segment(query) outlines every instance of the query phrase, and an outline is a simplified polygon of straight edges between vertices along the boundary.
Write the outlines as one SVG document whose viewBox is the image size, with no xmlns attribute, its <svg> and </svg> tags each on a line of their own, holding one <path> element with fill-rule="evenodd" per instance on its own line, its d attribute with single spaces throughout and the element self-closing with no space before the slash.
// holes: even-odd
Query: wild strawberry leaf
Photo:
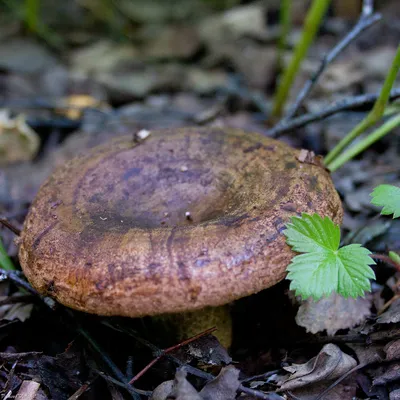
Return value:
<svg viewBox="0 0 400 400">
<path fill-rule="evenodd" d="M 358 244 L 353 244 L 339 248 L 340 240 L 340 228 L 328 217 L 323 218 L 317 214 L 311 215 L 303 213 L 301 217 L 293 217 L 284 232 L 287 238 L 287 242 L 296 252 L 303 253 L 294 257 L 287 269 L 288 273 L 287 279 L 291 280 L 290 288 L 304 299 L 312 297 L 316 300 L 335 292 L 345 297 L 356 297 L 364 295 L 365 291 L 370 291 L 370 279 L 375 279 L 375 274 L 369 265 L 376 264 L 369 255 L 370 251 Z"/>
<path fill-rule="evenodd" d="M 371 203 L 379 207 L 383 207 L 381 214 L 387 215 L 393 214 L 393 218 L 397 218 L 400 217 L 400 188 L 395 186 L 386 184 L 383 184 L 376 187 L 371 194 L 372 198 Z"/>
</svg>

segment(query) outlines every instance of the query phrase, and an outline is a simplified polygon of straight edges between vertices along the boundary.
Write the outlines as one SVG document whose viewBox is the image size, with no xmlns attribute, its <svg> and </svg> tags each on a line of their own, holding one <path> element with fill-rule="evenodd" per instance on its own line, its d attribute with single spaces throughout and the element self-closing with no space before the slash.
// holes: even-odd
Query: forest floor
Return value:
<svg viewBox="0 0 400 400">
<path fill-rule="evenodd" d="M 42 183 L 57 165 L 113 137 L 145 130 L 191 126 L 228 126 L 275 136 L 290 145 L 324 155 L 362 119 L 371 108 L 371 102 L 358 107 L 348 107 L 329 116 L 277 134 L 269 117 L 278 76 L 280 55 L 284 64 L 289 61 L 301 33 L 306 7 L 294 2 L 293 23 L 284 51 L 279 54 L 279 2 L 250 2 L 220 11 L 199 0 L 148 3 L 120 1 L 109 17 L 98 1 L 43 2 L 44 14 L 29 33 L 17 7 L 0 7 L 0 218 L 21 230 L 30 205 Z M 321 399 L 400 399 L 400 272 L 387 259 L 388 251 L 400 251 L 400 219 L 379 216 L 379 210 L 370 203 L 370 192 L 382 182 L 400 186 L 400 131 L 399 127 L 331 175 L 343 202 L 342 243 L 360 243 L 378 256 L 372 290 L 365 298 L 345 299 L 335 295 L 317 302 L 296 300 L 287 281 L 232 304 L 234 341 L 228 352 L 209 332 L 187 344 L 163 353 L 161 349 L 171 345 L 149 318 L 130 320 L 123 318 L 106 318 L 75 312 L 34 294 L 20 273 L 3 271 L 0 286 L 0 395 L 2 399 L 167 399 L 167 395 L 152 393 L 161 383 L 175 379 L 175 398 L 180 399 Z M 298 115 L 315 115 L 339 101 L 379 92 L 400 41 L 400 5 L 390 0 L 379 9 L 382 19 L 362 33 L 328 66 L 301 107 Z M 323 58 L 357 23 L 357 15 L 343 17 L 331 9 L 298 74 L 289 99 L 290 105 Z M 2 244 L 19 271 L 17 235 L 4 226 L 0 230 Z M 161 358 L 143 373 L 139 372 L 157 357 Z"/>
</svg>

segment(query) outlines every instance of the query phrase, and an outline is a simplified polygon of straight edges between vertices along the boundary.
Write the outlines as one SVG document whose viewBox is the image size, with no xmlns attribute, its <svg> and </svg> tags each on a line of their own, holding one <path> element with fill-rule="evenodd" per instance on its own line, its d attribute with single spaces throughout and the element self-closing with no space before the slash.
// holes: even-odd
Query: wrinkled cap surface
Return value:
<svg viewBox="0 0 400 400">
<path fill-rule="evenodd" d="M 22 267 L 29 281 L 39 292 L 53 297 L 65 305 L 80 310 L 101 315 L 140 316 L 193 310 L 208 306 L 218 306 L 268 288 L 284 278 L 285 270 L 294 254 L 286 243 L 282 232 L 291 216 L 304 212 L 329 216 L 337 223 L 341 222 L 343 208 L 327 171 L 320 164 L 305 161 L 298 155 L 302 152 L 280 142 L 255 134 L 232 129 L 204 128 L 186 129 L 153 131 L 147 139 L 137 144 L 131 136 L 119 138 L 95 148 L 58 169 L 42 186 L 27 216 L 22 234 L 19 256 Z"/>
</svg>

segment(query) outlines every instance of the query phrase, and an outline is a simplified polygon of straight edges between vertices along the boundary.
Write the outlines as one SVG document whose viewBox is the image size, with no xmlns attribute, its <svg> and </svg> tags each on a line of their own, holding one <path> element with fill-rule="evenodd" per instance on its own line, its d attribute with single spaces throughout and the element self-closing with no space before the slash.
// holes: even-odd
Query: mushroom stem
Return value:
<svg viewBox="0 0 400 400">
<path fill-rule="evenodd" d="M 216 327 L 216 331 L 213 334 L 225 348 L 230 348 L 232 341 L 232 323 L 229 304 L 217 307 L 206 307 L 202 309 L 190 312 L 186 312 L 177 314 L 168 314 L 159 316 L 158 318 L 172 328 L 177 340 L 183 340 L 193 336 L 210 328 Z"/>
</svg>

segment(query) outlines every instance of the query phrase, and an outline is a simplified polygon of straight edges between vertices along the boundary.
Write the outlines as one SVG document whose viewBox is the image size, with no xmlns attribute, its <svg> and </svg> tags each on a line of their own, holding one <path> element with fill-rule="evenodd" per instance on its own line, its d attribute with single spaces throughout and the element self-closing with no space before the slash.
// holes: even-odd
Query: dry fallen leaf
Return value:
<svg viewBox="0 0 400 400">
<path fill-rule="evenodd" d="M 316 302 L 310 298 L 302 303 L 298 311 L 296 318 L 296 323 L 300 326 L 306 328 L 307 332 L 316 333 L 326 330 L 328 335 L 334 335 L 339 330 L 353 327 L 364 320 L 370 313 L 371 300 L 367 298 L 345 298 L 335 293 L 330 296 L 322 299 Z"/>
<path fill-rule="evenodd" d="M 390 305 L 390 306 L 388 310 L 381 314 L 379 318 L 377 319 L 377 323 L 380 324 L 396 323 L 400 322 L 400 298 L 396 300 Z"/>
<path fill-rule="evenodd" d="M 24 380 L 26 381 L 23 381 L 21 386 L 15 398 L 15 400 L 34 400 L 37 398 L 37 394 L 40 387 L 39 383 L 34 381 L 30 381 Z"/>
<path fill-rule="evenodd" d="M 235 398 L 236 392 L 240 384 L 238 379 L 239 375 L 239 370 L 231 366 L 229 366 L 222 369 L 218 376 L 213 380 L 207 383 L 200 393 L 202 400 L 230 400 Z"/>
<path fill-rule="evenodd" d="M 11 303 L 0 306 L 0 321 L 5 320 L 9 321 L 16 320 L 23 322 L 29 318 L 33 309 L 33 304 L 24 302 L 13 303 L 9 302 Z M 0 300 L 4 300 L 9 298 L 14 300 L 19 297 L 22 296 L 20 292 L 16 292 L 9 296 L 0 296 Z"/>
<path fill-rule="evenodd" d="M 155 388 L 151 395 L 149 400 L 166 400 L 171 392 L 172 392 L 174 384 L 174 380 L 168 380 L 170 381 L 165 381 L 163 382 Z"/>
<path fill-rule="evenodd" d="M 176 400 L 231 400 L 235 398 L 237 390 L 240 384 L 239 378 L 239 370 L 229 365 L 228 367 L 222 368 L 218 376 L 206 384 L 200 392 L 199 392 L 187 381 L 186 376 L 187 373 L 184 367 L 178 370 L 176 373 L 174 381 L 166 381 L 161 384 L 154 390 L 150 400 L 165 400 L 171 397 Z"/>
<path fill-rule="evenodd" d="M 171 397 L 177 400 L 203 400 L 199 394 L 195 388 L 187 381 L 186 377 L 187 373 L 185 369 L 181 368 L 176 372 L 173 389 L 169 396 L 166 398 Z"/>
<path fill-rule="evenodd" d="M 352 357 L 341 351 L 339 347 L 333 344 L 327 344 L 322 349 L 318 355 L 304 364 L 294 364 L 288 367 L 283 368 L 293 374 L 285 381 L 281 385 L 280 390 L 292 390 L 317 383 L 326 383 L 326 387 L 330 382 L 340 377 L 357 365 L 356 361 Z"/>
<path fill-rule="evenodd" d="M 12 163 L 32 160 L 38 152 L 40 144 L 40 140 L 36 132 L 31 129 L 26 123 L 24 115 L 19 115 L 14 118 L 10 117 L 8 110 L 0 110 L 0 165 L 6 165 Z"/>
<path fill-rule="evenodd" d="M 394 340 L 385 345 L 384 350 L 384 351 L 386 354 L 386 360 L 392 360 L 399 359 L 400 357 L 400 340 Z"/>
</svg>

